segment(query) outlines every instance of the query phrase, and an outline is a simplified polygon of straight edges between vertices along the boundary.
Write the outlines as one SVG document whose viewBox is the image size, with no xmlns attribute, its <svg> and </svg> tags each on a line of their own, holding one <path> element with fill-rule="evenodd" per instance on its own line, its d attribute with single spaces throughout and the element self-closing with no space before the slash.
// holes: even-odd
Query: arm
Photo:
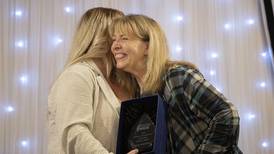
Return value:
<svg viewBox="0 0 274 154">
<path fill-rule="evenodd" d="M 98 153 L 103 154 L 110 154 L 99 141 L 95 138 L 91 132 L 93 125 L 94 118 L 93 116 L 94 108 L 93 110 L 94 90 L 94 85 L 89 81 L 81 74 L 73 72 L 67 72 L 58 80 L 58 84 L 55 88 L 54 100 L 57 105 L 56 108 L 56 123 L 58 131 L 58 134 L 60 134 L 60 140 L 62 140 L 62 149 L 68 154 L 88 154 L 92 153 L 94 154 Z"/>
<path fill-rule="evenodd" d="M 199 153 L 204 153 L 227 152 L 238 151 L 237 145 L 239 133 L 239 117 L 237 111 L 233 105 L 219 92 L 208 82 L 204 79 L 202 75 L 196 70 L 187 68 L 180 67 L 174 69 L 170 71 L 166 77 L 166 84 L 172 95 L 173 102 L 179 103 L 186 102 L 192 112 L 198 117 L 202 119 L 208 124 L 208 129 L 206 134 L 201 144 L 197 147 L 196 151 Z"/>
</svg>

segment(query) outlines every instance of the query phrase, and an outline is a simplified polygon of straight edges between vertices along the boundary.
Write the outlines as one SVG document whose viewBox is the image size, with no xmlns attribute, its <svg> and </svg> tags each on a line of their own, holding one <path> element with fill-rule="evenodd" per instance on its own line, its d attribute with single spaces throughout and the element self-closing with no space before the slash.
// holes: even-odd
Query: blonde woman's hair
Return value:
<svg viewBox="0 0 274 154">
<path fill-rule="evenodd" d="M 98 8 L 92 8 L 85 12 L 80 21 L 73 38 L 71 47 L 68 59 L 65 66 L 69 66 L 73 64 L 78 62 L 83 61 L 94 58 L 99 58 L 103 60 L 106 66 L 107 76 L 109 77 L 112 70 L 113 66 L 111 59 L 111 54 L 110 50 L 111 44 L 111 39 L 109 35 L 108 30 L 109 26 L 113 20 L 124 15 L 121 11 L 109 8 L 96 7 Z"/>
<path fill-rule="evenodd" d="M 193 64 L 185 62 L 173 61 L 169 60 L 169 51 L 167 41 L 164 33 L 160 26 L 156 21 L 149 17 L 142 15 L 128 15 L 121 18 L 117 19 L 111 24 L 110 29 L 110 35 L 113 35 L 114 33 L 123 34 L 132 34 L 141 40 L 148 43 L 148 53 L 146 65 L 146 73 L 143 82 L 143 93 L 153 93 L 157 92 L 161 89 L 163 77 L 164 73 L 171 67 L 178 65 L 187 65 L 192 67 L 196 67 Z"/>
</svg>

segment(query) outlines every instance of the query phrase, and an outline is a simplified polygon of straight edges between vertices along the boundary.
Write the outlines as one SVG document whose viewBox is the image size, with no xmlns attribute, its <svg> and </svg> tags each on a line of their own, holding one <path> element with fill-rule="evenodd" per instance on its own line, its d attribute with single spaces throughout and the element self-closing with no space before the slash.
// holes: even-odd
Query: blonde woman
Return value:
<svg viewBox="0 0 274 154">
<path fill-rule="evenodd" d="M 119 115 L 120 102 L 134 95 L 128 87 L 117 84 L 115 74 L 110 57 L 110 38 L 108 32 L 108 27 L 112 21 L 116 18 L 123 16 L 123 13 L 117 10 L 106 8 L 94 8 L 89 10 L 82 16 L 74 37 L 73 42 L 67 63 L 65 68 L 53 85 L 50 92 L 48 99 L 49 141 L 48 148 L 48 154 L 104 154 L 115 153 L 117 132 Z M 136 151 L 131 151 L 131 153 L 136 153 Z"/>
<path fill-rule="evenodd" d="M 197 154 L 208 153 L 241 153 L 238 147 L 239 125 L 239 116 L 237 111 L 233 105 L 219 92 L 208 82 L 204 78 L 202 74 L 191 64 L 186 62 L 172 61 L 168 58 L 169 53 L 166 38 L 158 23 L 148 17 L 141 15 L 128 15 L 114 21 L 110 29 L 110 35 L 112 35 L 113 42 L 111 50 L 116 61 L 116 67 L 133 75 L 138 83 L 140 89 L 141 95 L 155 93 L 159 93 L 168 104 L 168 126 L 169 136 L 168 149 L 167 153 L 178 154 L 188 154 L 193 153 Z"/>
</svg>

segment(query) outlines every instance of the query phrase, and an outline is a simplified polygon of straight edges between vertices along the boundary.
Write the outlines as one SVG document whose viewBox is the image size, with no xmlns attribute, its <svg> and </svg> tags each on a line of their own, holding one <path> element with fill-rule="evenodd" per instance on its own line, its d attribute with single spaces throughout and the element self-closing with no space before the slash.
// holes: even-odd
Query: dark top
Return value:
<svg viewBox="0 0 274 154">
<path fill-rule="evenodd" d="M 168 153 L 177 154 L 188 154 L 192 153 L 199 154 L 219 153 L 232 154 L 240 154 L 242 153 L 238 147 L 239 127 L 239 116 L 235 106 L 228 101 L 222 94 L 207 81 L 205 80 L 203 76 L 198 70 L 179 65 L 168 70 L 164 77 L 162 95 L 165 100 L 168 104 L 168 122 L 169 134 Z"/>
</svg>

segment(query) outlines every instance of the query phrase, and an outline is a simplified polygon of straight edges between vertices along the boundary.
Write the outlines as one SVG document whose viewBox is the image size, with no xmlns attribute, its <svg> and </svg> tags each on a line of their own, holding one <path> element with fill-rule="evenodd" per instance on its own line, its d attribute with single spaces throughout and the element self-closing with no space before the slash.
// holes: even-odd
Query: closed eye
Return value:
<svg viewBox="0 0 274 154">
<path fill-rule="evenodd" d="M 113 37 L 111 38 L 113 42 L 117 40 L 115 39 L 117 38 Z"/>
</svg>

